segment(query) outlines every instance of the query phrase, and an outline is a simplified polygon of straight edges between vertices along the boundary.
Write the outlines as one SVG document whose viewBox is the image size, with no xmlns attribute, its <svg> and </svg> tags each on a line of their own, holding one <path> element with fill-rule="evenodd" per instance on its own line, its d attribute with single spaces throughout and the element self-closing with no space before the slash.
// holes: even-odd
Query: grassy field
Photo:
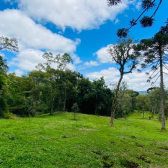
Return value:
<svg viewBox="0 0 168 168">
<path fill-rule="evenodd" d="M 110 118 L 106 117 L 80 114 L 77 115 L 77 120 L 73 120 L 73 113 L 57 113 L 52 116 L 46 115 L 38 116 L 29 120 L 28 118 L 22 118 L 14 120 L 10 120 L 0 119 L 0 167 L 5 168 L 72 168 L 96 168 L 111 167 L 118 168 L 122 167 L 131 168 L 168 168 L 168 132 L 160 132 L 161 125 L 156 119 L 148 120 L 147 118 L 142 120 L 142 114 L 134 114 L 126 119 L 119 119 L 115 120 L 115 127 L 109 127 Z"/>
</svg>

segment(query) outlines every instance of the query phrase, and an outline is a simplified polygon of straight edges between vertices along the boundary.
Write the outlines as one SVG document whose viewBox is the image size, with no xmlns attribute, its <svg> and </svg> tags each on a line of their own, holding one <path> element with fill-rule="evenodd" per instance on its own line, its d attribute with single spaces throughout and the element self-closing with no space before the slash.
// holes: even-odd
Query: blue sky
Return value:
<svg viewBox="0 0 168 168">
<path fill-rule="evenodd" d="M 116 33 L 118 28 L 128 27 L 131 19 L 138 17 L 142 10 L 140 6 L 142 0 L 123 0 L 123 3 L 115 7 L 108 7 L 106 1 L 106 0 L 40 0 L 0 0 L 0 36 L 15 37 L 18 39 L 19 45 L 19 54 L 2 51 L 6 58 L 7 58 L 10 72 L 14 72 L 18 75 L 26 74 L 29 71 L 33 70 L 38 63 L 43 62 L 42 54 L 46 51 L 50 51 L 55 54 L 67 52 L 72 56 L 74 63 L 69 65 L 68 68 L 79 72 L 91 80 L 97 79 L 103 76 L 107 84 L 115 84 L 118 80 L 119 73 L 114 63 L 110 63 L 110 57 L 107 53 L 108 45 L 116 43 L 117 38 Z M 141 28 L 140 24 L 132 28 L 130 32 L 130 35 L 135 37 L 135 39 L 149 38 L 153 36 L 160 28 L 164 24 L 168 17 L 167 12 L 168 1 L 164 0 L 155 17 L 156 22 L 152 28 Z M 144 72 L 139 75 L 136 71 L 131 74 L 126 75 L 123 80 L 127 82 L 130 89 L 139 90 L 145 90 L 151 85 L 146 82 L 147 78 Z M 148 13 L 150 16 L 150 11 Z"/>
</svg>

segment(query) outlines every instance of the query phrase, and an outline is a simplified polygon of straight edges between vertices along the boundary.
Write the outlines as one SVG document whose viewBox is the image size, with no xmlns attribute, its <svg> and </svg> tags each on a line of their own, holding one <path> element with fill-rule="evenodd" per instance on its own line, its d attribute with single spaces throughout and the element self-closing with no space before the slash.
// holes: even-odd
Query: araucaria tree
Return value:
<svg viewBox="0 0 168 168">
<path fill-rule="evenodd" d="M 147 73 L 150 75 L 148 81 L 149 83 L 152 79 L 156 78 L 156 80 L 151 84 L 154 84 L 160 76 L 160 107 L 162 126 L 161 130 L 166 130 L 165 123 L 164 103 L 164 92 L 163 73 L 164 73 L 163 68 L 167 69 L 168 71 L 167 61 L 168 63 L 168 57 L 166 52 L 168 51 L 168 22 L 166 26 L 162 26 L 159 32 L 155 34 L 153 38 L 149 39 L 145 39 L 141 40 L 140 47 L 143 52 L 144 50 L 144 63 L 142 64 L 142 68 L 151 67 L 151 69 L 152 73 Z"/>
<path fill-rule="evenodd" d="M 130 73 L 135 69 L 137 64 L 138 64 L 138 59 L 140 54 L 139 52 L 135 50 L 136 46 L 137 40 L 134 40 L 130 38 L 126 38 L 122 39 L 119 39 L 117 42 L 117 44 L 113 45 L 110 46 L 108 51 L 112 58 L 112 62 L 113 60 L 118 66 L 119 71 L 120 73 L 120 77 L 117 86 L 114 99 L 113 99 L 111 111 L 111 125 L 112 127 L 114 123 L 115 113 L 115 107 L 118 94 L 120 85 L 124 75 Z"/>
<path fill-rule="evenodd" d="M 130 29 L 134 26 L 137 25 L 137 22 L 140 21 L 140 23 L 143 28 L 150 27 L 152 26 L 155 20 L 154 18 L 163 0 L 159 0 L 157 4 L 156 1 L 157 0 L 142 0 L 141 6 L 143 10 L 141 14 L 135 19 L 134 17 L 131 21 L 130 19 L 130 26 L 128 28 L 124 28 L 118 29 L 117 34 L 117 36 L 121 38 L 123 37 L 127 37 L 128 34 Z M 122 0 L 107 0 L 108 7 L 109 6 L 115 6 L 122 2 Z M 153 10 L 152 14 L 149 16 L 144 16 L 142 15 L 150 10 Z M 133 0 L 129 0 L 131 1 Z"/>
</svg>

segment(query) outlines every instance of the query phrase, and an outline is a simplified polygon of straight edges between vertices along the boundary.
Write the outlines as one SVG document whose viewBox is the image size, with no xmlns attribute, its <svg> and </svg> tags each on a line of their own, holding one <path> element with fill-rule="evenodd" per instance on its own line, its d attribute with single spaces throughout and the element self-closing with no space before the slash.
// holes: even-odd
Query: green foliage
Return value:
<svg viewBox="0 0 168 168">
<path fill-rule="evenodd" d="M 137 104 L 135 105 L 137 105 L 137 109 L 143 112 L 143 119 L 144 117 L 144 112 L 147 111 L 151 111 L 152 105 L 151 107 L 151 102 L 148 95 L 138 95 L 136 99 L 137 100 Z"/>
<path fill-rule="evenodd" d="M 72 107 L 72 111 L 74 112 L 74 118 L 76 121 L 76 113 L 79 112 L 79 108 L 77 103 L 74 103 Z"/>
<path fill-rule="evenodd" d="M 6 50 L 14 52 L 18 52 L 18 43 L 16 38 L 9 38 L 1 36 L 0 39 L 0 50 Z"/>
<path fill-rule="evenodd" d="M 13 113 L 7 112 L 5 113 L 1 116 L 5 119 L 16 119 L 17 118 Z"/>
<path fill-rule="evenodd" d="M 6 99 L 5 99 L 1 97 L 0 98 L 0 117 L 3 117 L 4 113 L 8 112 L 8 105 Z"/>
<path fill-rule="evenodd" d="M 5 75 L 0 75 L 0 117 L 2 117 L 4 113 L 8 112 L 8 106 L 6 96 L 8 89 L 7 83 L 7 79 Z"/>
<path fill-rule="evenodd" d="M 0 75 L 6 75 L 8 67 L 6 63 L 6 59 L 4 58 L 0 55 Z M 1 53 L 0 52 L 0 54 L 1 54 Z"/>
<path fill-rule="evenodd" d="M 8 112 L 7 95 L 8 88 L 6 75 L 8 67 L 6 63 L 6 60 L 1 54 L 0 52 L 0 117 L 2 117 L 6 113 Z M 6 50 L 14 52 L 18 52 L 18 43 L 16 39 L 14 38 L 0 37 L 0 50 Z"/>
</svg>

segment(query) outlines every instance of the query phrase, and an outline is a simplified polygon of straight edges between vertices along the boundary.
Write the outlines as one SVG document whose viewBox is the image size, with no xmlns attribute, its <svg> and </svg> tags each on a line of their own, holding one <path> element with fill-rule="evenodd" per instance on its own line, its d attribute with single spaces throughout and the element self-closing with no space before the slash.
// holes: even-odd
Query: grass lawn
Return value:
<svg viewBox="0 0 168 168">
<path fill-rule="evenodd" d="M 14 120 L 10 120 L 0 119 L 0 168 L 72 168 L 96 168 L 111 167 L 118 168 L 123 167 L 138 168 L 168 168 L 168 132 L 164 132 L 160 131 L 161 125 L 156 118 L 151 120 L 147 119 L 148 114 L 146 114 L 146 119 L 142 119 L 142 114 L 137 113 L 130 116 L 126 119 L 119 119 L 115 120 L 115 127 L 110 127 L 110 118 L 106 117 L 81 114 L 77 114 L 77 120 L 73 120 L 73 113 L 56 113 L 52 116 L 46 115 L 37 116 L 29 120 L 28 118 L 22 118 Z"/>
</svg>

